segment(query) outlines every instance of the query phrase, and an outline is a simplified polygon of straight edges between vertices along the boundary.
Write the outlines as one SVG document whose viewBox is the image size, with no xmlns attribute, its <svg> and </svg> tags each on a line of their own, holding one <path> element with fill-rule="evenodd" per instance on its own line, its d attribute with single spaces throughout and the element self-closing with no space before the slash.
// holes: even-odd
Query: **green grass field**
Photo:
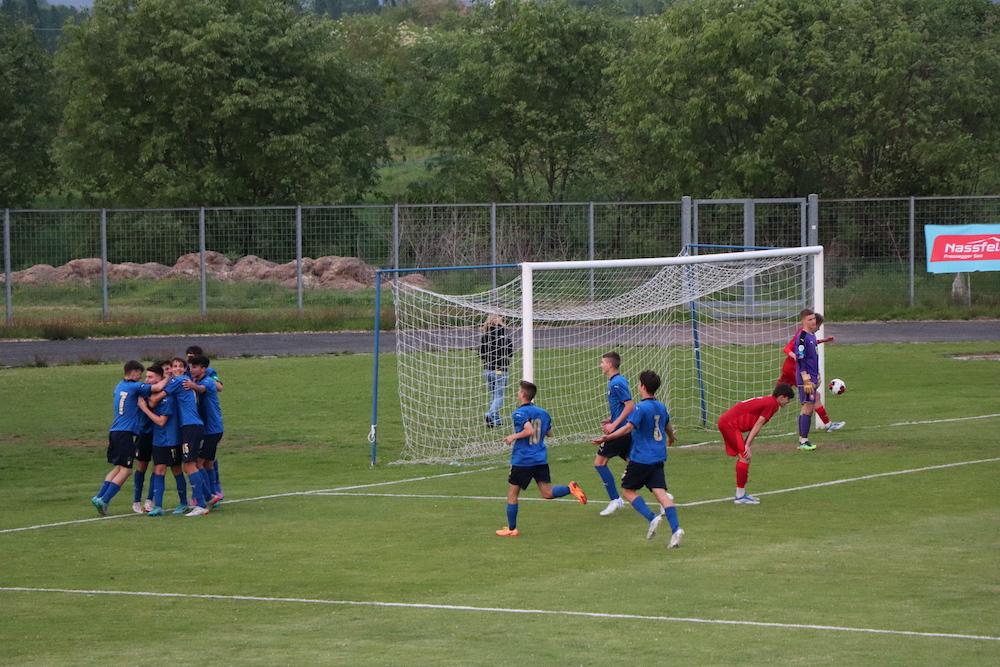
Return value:
<svg viewBox="0 0 1000 667">
<path fill-rule="evenodd" d="M 682 549 L 667 551 L 665 530 L 652 543 L 645 541 L 645 522 L 630 508 L 610 518 L 597 516 L 607 500 L 592 466 L 593 446 L 582 442 L 554 448 L 549 456 L 555 482 L 579 481 L 593 500 L 586 507 L 566 500 L 541 502 L 533 486 L 523 495 L 517 540 L 493 535 L 505 522 L 506 465 L 433 466 L 387 465 L 399 455 L 402 435 L 392 364 L 384 363 L 379 466 L 369 467 L 370 356 L 358 355 L 273 359 L 222 359 L 214 363 L 227 383 L 222 399 L 227 431 L 219 457 L 227 501 L 206 518 L 147 517 L 130 514 L 131 480 L 112 504 L 112 517 L 99 520 L 89 502 L 103 478 L 109 396 L 121 369 L 110 365 L 0 369 L 0 664 L 150 664 L 531 665 L 677 664 L 992 665 L 1000 663 L 1000 451 L 1000 349 L 993 343 L 831 346 L 826 364 L 849 383 L 849 392 L 828 402 L 833 418 L 848 420 L 845 430 L 816 436 L 817 452 L 797 452 L 792 435 L 774 435 L 755 446 L 750 489 L 763 500 L 759 507 L 732 505 L 733 467 L 713 433 L 684 429 L 666 467 L 687 536 Z M 794 412 L 781 413 L 781 433 L 792 431 Z M 956 360 L 967 354 L 993 355 L 992 359 Z"/>
</svg>

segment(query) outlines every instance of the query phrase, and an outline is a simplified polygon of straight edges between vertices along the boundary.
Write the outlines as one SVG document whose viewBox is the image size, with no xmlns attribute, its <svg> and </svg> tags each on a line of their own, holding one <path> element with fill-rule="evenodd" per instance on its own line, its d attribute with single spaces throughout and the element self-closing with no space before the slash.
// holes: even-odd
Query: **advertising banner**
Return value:
<svg viewBox="0 0 1000 667">
<path fill-rule="evenodd" d="M 924 226 L 926 242 L 927 270 L 931 273 L 951 273 L 985 271 L 1000 271 L 1000 224 L 983 224 L 979 225 L 928 225 Z"/>
</svg>

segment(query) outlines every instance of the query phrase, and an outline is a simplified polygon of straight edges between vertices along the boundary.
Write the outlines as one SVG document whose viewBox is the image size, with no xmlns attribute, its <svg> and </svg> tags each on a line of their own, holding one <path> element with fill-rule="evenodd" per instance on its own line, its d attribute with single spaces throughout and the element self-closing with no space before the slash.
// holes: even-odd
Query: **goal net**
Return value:
<svg viewBox="0 0 1000 667">
<path fill-rule="evenodd" d="M 608 416 L 606 380 L 598 368 L 602 353 L 616 351 L 622 356 L 621 370 L 638 401 L 638 374 L 647 368 L 657 371 L 664 382 L 657 396 L 664 401 L 682 438 L 693 429 L 714 429 L 719 414 L 738 401 L 771 392 L 783 362 L 782 349 L 794 332 L 802 307 L 822 308 L 822 247 L 808 247 L 669 258 L 521 264 L 521 277 L 487 292 L 457 295 L 440 293 L 405 280 L 393 280 L 396 321 L 396 357 L 404 438 L 403 462 L 458 462 L 473 459 L 496 459 L 509 455 L 502 438 L 510 432 L 519 379 L 529 379 L 539 387 L 535 402 L 549 411 L 554 421 L 548 444 L 583 443 L 600 433 L 600 421 Z M 499 316 L 510 342 L 510 356 L 498 426 L 490 425 L 491 390 L 497 390 L 496 375 L 487 378 L 484 366 L 496 365 L 496 358 L 480 356 L 487 320 L 495 325 Z"/>
</svg>

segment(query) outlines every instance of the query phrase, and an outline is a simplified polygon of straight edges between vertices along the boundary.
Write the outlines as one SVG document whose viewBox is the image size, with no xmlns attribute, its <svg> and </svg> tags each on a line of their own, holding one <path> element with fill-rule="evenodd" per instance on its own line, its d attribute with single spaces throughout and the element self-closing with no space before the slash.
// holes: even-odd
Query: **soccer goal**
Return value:
<svg viewBox="0 0 1000 667">
<path fill-rule="evenodd" d="M 516 408 L 518 380 L 527 379 L 539 386 L 536 402 L 552 414 L 554 426 L 548 444 L 586 443 L 599 432 L 601 419 L 607 417 L 606 381 L 599 369 L 600 355 L 613 350 L 622 356 L 621 372 L 628 378 L 638 401 L 637 377 L 645 368 L 657 371 L 665 381 L 657 397 L 664 401 L 678 430 L 713 429 L 718 416 L 735 402 L 771 392 L 782 365 L 782 349 L 794 331 L 802 307 L 823 308 L 823 249 L 815 246 L 662 258 L 521 263 L 519 277 L 494 289 L 472 294 L 443 294 L 404 277 L 417 271 L 432 281 L 436 273 L 494 267 L 447 267 L 381 270 L 378 283 L 391 282 L 396 319 L 395 352 L 404 440 L 402 462 L 454 462 L 499 459 L 510 451 L 501 438 L 510 432 L 510 413 Z M 512 346 L 500 426 L 492 427 L 487 416 L 491 399 L 479 350 L 485 323 L 501 318 Z M 378 334 L 376 337 L 372 423 L 369 436 L 373 465 L 377 455 Z M 376 296 L 376 312 L 380 307 L 380 290 Z"/>
</svg>

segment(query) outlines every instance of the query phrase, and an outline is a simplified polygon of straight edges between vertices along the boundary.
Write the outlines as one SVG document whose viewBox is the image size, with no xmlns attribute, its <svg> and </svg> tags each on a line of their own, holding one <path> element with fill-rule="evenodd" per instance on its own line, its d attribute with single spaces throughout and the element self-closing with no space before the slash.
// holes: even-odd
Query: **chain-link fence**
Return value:
<svg viewBox="0 0 1000 667">
<path fill-rule="evenodd" d="M 839 319 L 876 316 L 919 317 L 923 311 L 979 307 L 994 315 L 1000 311 L 1000 273 L 981 273 L 965 280 L 966 302 L 951 298 L 955 276 L 926 273 L 924 224 L 1000 223 L 1000 196 L 826 200 L 812 197 L 782 199 L 710 200 L 684 198 L 680 201 L 522 204 L 404 205 L 86 210 L 5 210 L 3 223 L 4 293 L 6 322 L 53 319 L 176 321 L 212 315 L 237 328 L 262 314 L 317 315 L 326 323 L 339 318 L 362 323 L 371 311 L 375 268 L 515 264 L 522 261 L 626 258 L 676 255 L 685 250 L 704 253 L 718 247 L 788 247 L 818 243 L 826 247 L 826 307 Z M 462 273 L 469 276 L 464 284 L 433 285 L 439 291 L 473 292 L 507 281 L 515 272 L 497 269 Z"/>
</svg>

